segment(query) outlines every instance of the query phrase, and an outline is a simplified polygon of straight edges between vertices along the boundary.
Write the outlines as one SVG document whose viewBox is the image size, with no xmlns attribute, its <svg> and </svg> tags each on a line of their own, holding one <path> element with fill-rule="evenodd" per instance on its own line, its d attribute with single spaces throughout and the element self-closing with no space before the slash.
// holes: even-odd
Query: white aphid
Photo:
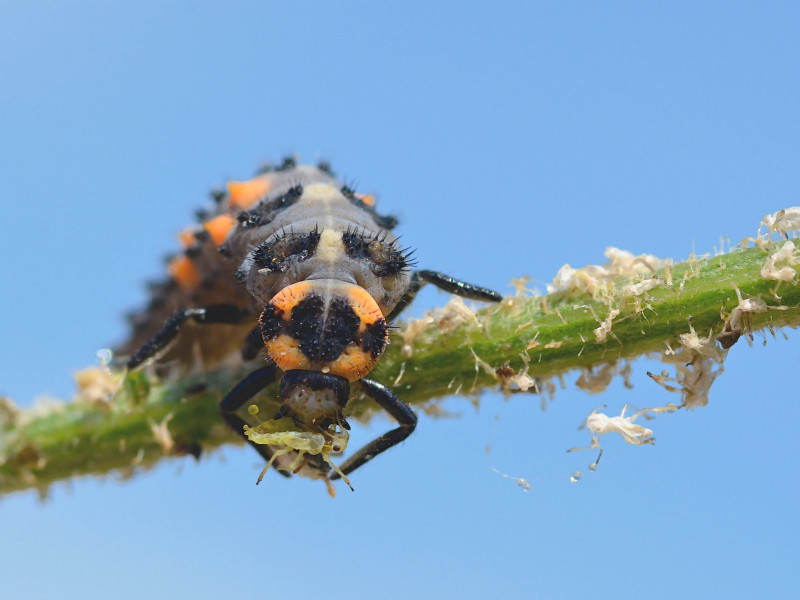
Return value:
<svg viewBox="0 0 800 600">
<path fill-rule="evenodd" d="M 565 264 L 559 270 L 553 280 L 552 284 L 547 285 L 548 293 L 563 292 L 584 292 L 594 296 L 601 286 L 601 281 L 608 276 L 607 271 L 602 267 L 595 265 L 591 265 L 578 269 L 572 268 L 569 264 Z"/>
<path fill-rule="evenodd" d="M 761 226 L 765 227 L 769 230 L 767 236 L 768 239 L 776 232 L 788 238 L 790 232 L 797 232 L 800 228 L 800 207 L 790 207 L 778 211 L 772 214 L 765 215 L 762 219 L 759 229 L 759 238 Z"/>
<path fill-rule="evenodd" d="M 777 251 L 768 257 L 766 262 L 761 271 L 761 276 L 766 279 L 789 282 L 795 279 L 797 272 L 791 267 L 800 263 L 797 247 L 790 241 L 786 241 L 784 245 Z M 785 263 L 785 266 L 778 266 L 780 263 Z"/>
<path fill-rule="evenodd" d="M 609 259 L 604 265 L 588 265 L 577 270 L 567 264 L 561 267 L 552 283 L 547 286 L 548 293 L 561 292 L 579 292 L 587 293 L 595 297 L 601 292 L 605 291 L 610 292 L 613 288 L 615 278 L 623 277 L 640 277 L 646 274 L 655 275 L 656 271 L 671 265 L 671 259 L 660 259 L 652 255 L 646 254 L 637 256 L 630 252 L 613 247 L 608 247 L 605 251 L 605 256 Z M 656 277 L 652 277 L 633 284 L 628 285 L 624 290 L 626 296 L 639 296 L 662 282 Z"/>
<path fill-rule="evenodd" d="M 717 361 L 722 362 L 726 355 L 726 351 L 721 349 L 717 344 L 715 339 L 713 330 L 709 330 L 708 337 L 700 337 L 696 332 L 693 326 L 690 324 L 690 333 L 680 334 L 679 339 L 682 346 L 687 349 L 695 352 L 699 355 L 705 358 L 712 358 Z M 673 350 L 671 354 L 675 353 Z"/>
<path fill-rule="evenodd" d="M 649 278 L 651 279 L 646 279 L 636 284 L 631 284 L 623 288 L 623 293 L 627 296 L 639 296 L 649 291 L 662 283 L 660 279 L 656 278 Z"/>
</svg>

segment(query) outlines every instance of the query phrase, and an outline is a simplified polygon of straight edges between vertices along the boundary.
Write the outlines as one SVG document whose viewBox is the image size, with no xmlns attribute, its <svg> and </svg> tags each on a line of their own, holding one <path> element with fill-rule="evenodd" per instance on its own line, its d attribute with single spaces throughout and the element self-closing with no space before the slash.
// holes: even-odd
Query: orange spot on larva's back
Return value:
<svg viewBox="0 0 800 600">
<path fill-rule="evenodd" d="M 168 266 L 168 271 L 182 290 L 190 290 L 196 287 L 200 282 L 200 276 L 197 269 L 191 260 L 187 257 L 182 255 L 171 260 Z"/>
<path fill-rule="evenodd" d="M 360 199 L 363 203 L 370 207 L 375 206 L 376 202 L 374 195 L 368 194 L 363 195 L 361 194 L 356 194 L 356 197 Z"/>
<path fill-rule="evenodd" d="M 227 183 L 229 195 L 229 203 L 231 207 L 235 207 L 241 209 L 246 209 L 254 204 L 268 193 L 271 187 L 269 179 L 265 176 L 256 178 L 246 181 L 231 181 Z"/>
<path fill-rule="evenodd" d="M 203 227 L 209 234 L 215 246 L 219 247 L 225 240 L 229 232 L 235 223 L 236 221 L 232 216 L 222 214 L 203 223 Z"/>
<path fill-rule="evenodd" d="M 198 229 L 195 227 L 190 227 L 183 230 L 178 234 L 178 238 L 181 244 L 184 248 L 188 248 L 194 244 L 196 240 L 195 233 Z"/>
</svg>

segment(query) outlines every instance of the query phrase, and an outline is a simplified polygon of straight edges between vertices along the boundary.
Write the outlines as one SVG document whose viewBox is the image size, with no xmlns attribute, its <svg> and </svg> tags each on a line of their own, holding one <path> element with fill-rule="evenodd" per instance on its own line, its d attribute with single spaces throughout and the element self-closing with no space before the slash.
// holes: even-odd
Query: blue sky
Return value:
<svg viewBox="0 0 800 600">
<path fill-rule="evenodd" d="M 145 301 L 143 282 L 162 273 L 162 257 L 176 247 L 175 237 L 215 184 L 249 175 L 259 162 L 295 152 L 310 162 L 325 156 L 345 179 L 379 195 L 382 209 L 399 214 L 404 242 L 416 247 L 420 263 L 507 292 L 510 279 L 528 273 L 542 289 L 562 264 L 600 263 L 607 245 L 679 259 L 755 233 L 762 215 L 799 202 L 800 10 L 796 3 L 692 2 L 558 2 L 458 3 L 186 2 L 4 4 L 0 21 L 0 157 L 5 228 L 0 244 L 4 310 L 0 311 L 0 390 L 25 406 L 41 394 L 69 397 L 72 372 L 95 361 L 95 352 L 126 335 L 122 314 Z M 262 465 L 247 448 L 228 448 L 199 462 L 174 460 L 127 482 L 84 480 L 55 488 L 44 505 L 29 493 L 0 500 L 0 527 L 7 550 L 0 565 L 1 594 L 9 598 L 227 597 L 234 593 L 363 598 L 454 597 L 621 598 L 788 597 L 800 583 L 797 545 L 797 408 L 792 375 L 798 369 L 797 333 L 733 347 L 707 407 L 654 420 L 656 445 L 637 448 L 609 439 L 598 473 L 586 474 L 591 455 L 563 452 L 588 440 L 576 427 L 599 404 L 652 406 L 673 400 L 644 375 L 660 365 L 635 362 L 632 391 L 615 382 L 603 396 L 590 397 L 568 381 L 543 413 L 538 399 L 484 394 L 478 411 L 462 397 L 446 402 L 460 419 L 423 419 L 410 440 L 353 475 L 354 493 L 342 489 L 332 502 L 318 484 L 269 476 L 258 489 L 252 484 Z M 434 290 L 425 290 L 411 314 L 447 300 Z M 491 468 L 531 481 L 527 494 Z M 389 425 L 385 419 L 358 433 L 365 438 Z M 569 484 L 569 473 L 584 470 L 582 482 Z"/>
</svg>

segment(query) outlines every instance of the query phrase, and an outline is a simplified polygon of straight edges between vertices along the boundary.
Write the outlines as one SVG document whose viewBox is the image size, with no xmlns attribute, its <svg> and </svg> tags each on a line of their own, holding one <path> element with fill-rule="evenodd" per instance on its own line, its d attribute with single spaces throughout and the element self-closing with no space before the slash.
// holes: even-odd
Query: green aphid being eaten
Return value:
<svg viewBox="0 0 800 600">
<path fill-rule="evenodd" d="M 330 458 L 330 454 L 343 452 L 347 447 L 349 436 L 346 430 L 338 428 L 333 424 L 328 430 L 322 430 L 318 433 L 297 430 L 297 424 L 290 418 L 282 418 L 264 422 L 254 427 L 244 425 L 244 432 L 248 439 L 255 443 L 278 447 L 258 477 L 257 484 L 261 482 L 264 476 L 277 458 L 295 451 L 297 456 L 285 470 L 292 471 L 299 470 L 307 459 L 307 455 L 320 455 L 353 491 L 353 488 L 348 478 Z M 335 493 L 330 483 L 326 480 L 328 484 L 328 492 L 332 497 Z"/>
</svg>

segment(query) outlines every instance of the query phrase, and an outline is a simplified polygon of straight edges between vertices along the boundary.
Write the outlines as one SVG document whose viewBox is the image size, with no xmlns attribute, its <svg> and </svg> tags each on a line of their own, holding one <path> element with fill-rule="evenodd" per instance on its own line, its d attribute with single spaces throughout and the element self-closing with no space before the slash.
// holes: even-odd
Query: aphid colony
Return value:
<svg viewBox="0 0 800 600">
<path fill-rule="evenodd" d="M 225 396 L 220 405 L 223 418 L 236 433 L 246 438 L 271 465 L 329 482 L 346 475 L 410 435 L 418 422 L 415 413 L 386 386 L 367 378 L 386 348 L 389 323 L 413 298 L 424 282 L 467 298 L 496 302 L 502 298 L 498 293 L 433 271 L 414 270 L 407 250 L 400 248 L 392 232 L 397 219 L 377 213 L 373 197 L 359 194 L 338 182 L 327 165 L 299 166 L 290 158 L 277 167 L 266 168 L 250 181 L 227 183 L 227 190 L 214 193 L 215 210 L 201 215 L 201 224 L 180 234 L 184 249 L 169 262 L 169 279 L 153 285 L 149 307 L 132 318 L 133 336 L 117 353 L 126 356 L 129 370 L 149 362 L 171 374 L 232 359 L 232 349 L 244 361 L 254 361 L 254 370 Z M 345 449 L 349 425 L 344 417 L 352 383 L 399 422 L 397 427 L 372 441 L 344 461 L 340 468 L 333 466 L 328 454 Z M 280 408 L 271 423 L 261 423 L 261 428 L 247 426 L 238 412 L 277 378 L 281 370 Z M 182 328 L 189 322 L 209 327 Z"/>
</svg>

